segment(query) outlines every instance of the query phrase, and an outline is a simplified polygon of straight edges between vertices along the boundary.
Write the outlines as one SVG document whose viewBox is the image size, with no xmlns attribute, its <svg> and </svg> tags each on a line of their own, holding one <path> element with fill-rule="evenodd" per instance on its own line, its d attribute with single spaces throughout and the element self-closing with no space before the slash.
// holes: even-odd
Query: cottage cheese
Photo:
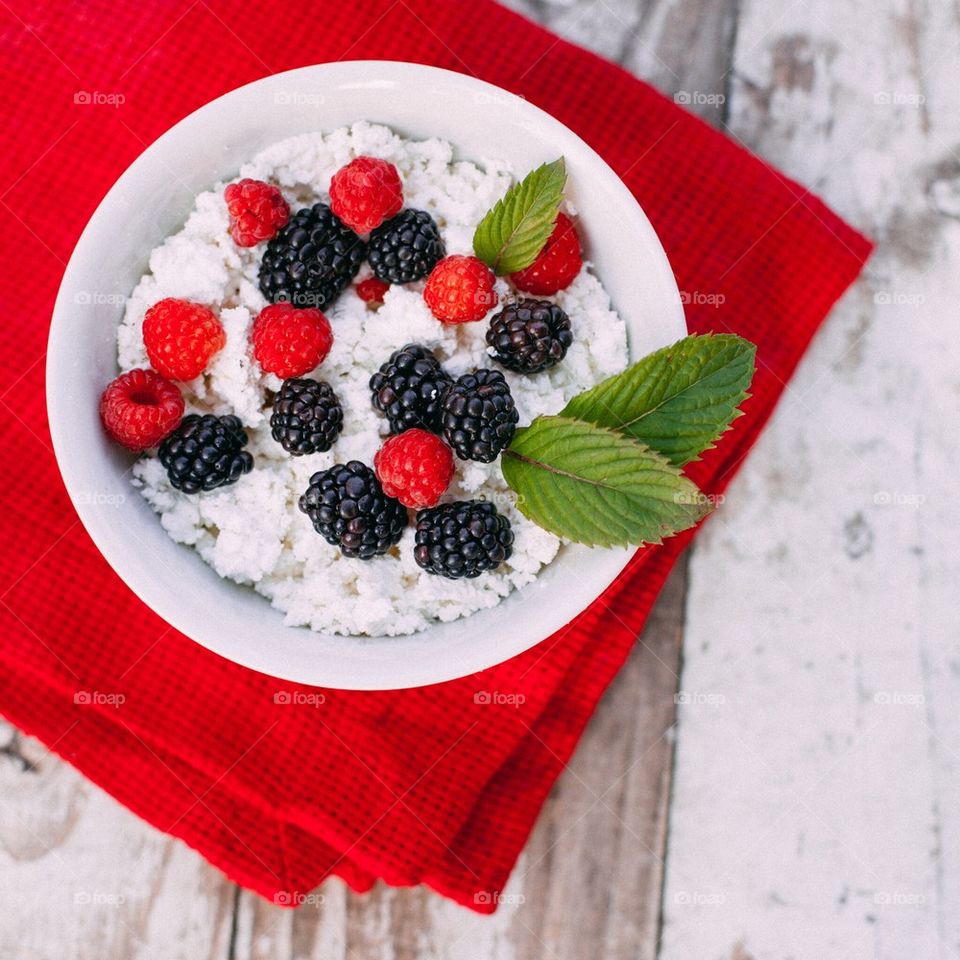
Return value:
<svg viewBox="0 0 960 960">
<path fill-rule="evenodd" d="M 365 561 L 347 558 L 315 532 L 296 504 L 314 472 L 354 458 L 369 464 L 387 433 L 387 421 L 371 407 L 368 378 L 398 347 L 417 341 L 434 350 L 452 376 L 491 363 L 485 349 L 486 321 L 450 327 L 435 320 L 422 299 L 422 283 L 391 287 L 380 310 L 370 311 L 350 287 L 327 312 L 336 340 L 317 375 L 332 384 L 343 405 L 346 426 L 331 452 L 291 458 L 270 436 L 264 392 L 279 390 L 280 379 L 260 371 L 247 346 L 252 319 L 266 304 L 256 284 L 261 247 L 241 250 L 230 239 L 222 183 L 212 190 L 199 195 L 185 226 L 151 253 L 148 270 L 130 296 L 117 340 L 121 369 L 148 366 L 141 330 L 145 310 L 164 297 L 185 298 L 211 306 L 224 322 L 227 343 L 200 378 L 183 386 L 188 412 L 234 413 L 246 424 L 256 468 L 236 483 L 196 497 L 173 490 L 156 456 L 137 462 L 132 479 L 174 540 L 192 547 L 222 576 L 253 587 L 285 614 L 285 623 L 346 635 L 401 635 L 493 607 L 514 590 L 530 583 L 561 548 L 560 541 L 519 514 L 497 463 L 458 462 L 457 476 L 444 499 L 487 498 L 510 518 L 516 538 L 512 558 L 501 567 L 474 580 L 455 581 L 424 573 L 413 560 L 414 531 L 408 528 L 396 553 Z M 278 183 L 294 209 L 325 199 L 332 174 L 359 154 L 383 157 L 396 165 L 403 180 L 406 206 L 429 210 L 440 227 L 448 253 L 470 253 L 475 225 L 513 181 L 513 172 L 503 162 L 454 162 L 452 146 L 439 140 L 407 141 L 383 126 L 359 123 L 348 128 L 293 137 L 267 148 L 242 168 L 239 175 Z M 569 315 L 575 340 L 562 364 L 530 377 L 505 372 L 524 425 L 540 414 L 558 412 L 572 395 L 625 367 L 626 329 L 588 265 L 570 287 L 553 298 Z M 508 292 L 505 282 L 497 281 L 501 297 Z M 357 279 L 370 274 L 366 264 Z"/>
</svg>

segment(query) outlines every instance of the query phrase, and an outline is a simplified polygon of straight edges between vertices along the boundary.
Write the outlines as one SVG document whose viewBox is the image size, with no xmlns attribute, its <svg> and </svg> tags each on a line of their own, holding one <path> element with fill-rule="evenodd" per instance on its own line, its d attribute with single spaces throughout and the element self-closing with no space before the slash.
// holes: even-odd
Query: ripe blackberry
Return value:
<svg viewBox="0 0 960 960">
<path fill-rule="evenodd" d="M 486 571 L 494 569 L 511 556 L 514 537 L 509 520 L 497 511 L 494 504 L 481 500 L 455 502 L 419 511 L 417 515 L 414 556 L 418 565 L 429 573 L 453 579 L 474 578 Z"/>
<path fill-rule="evenodd" d="M 415 427 L 440 433 L 442 410 L 441 399 L 453 380 L 443 369 L 439 362 L 425 347 L 415 344 L 407 344 L 391 356 L 370 379 L 373 406 L 388 417 L 392 433 L 399 433 Z"/>
<path fill-rule="evenodd" d="M 386 552 L 399 541 L 408 521 L 406 509 L 396 500 L 385 495 L 380 483 L 372 469 L 358 461 L 351 461 L 344 465 L 337 465 L 312 475 L 308 489 L 299 499 L 299 509 L 309 517 L 316 531 L 331 544 L 339 547 L 344 556 L 366 560 Z"/>
<path fill-rule="evenodd" d="M 442 404 L 443 409 L 442 422 L 443 436 L 461 459 L 488 462 L 493 461 L 512 439 L 519 416 L 508 385 L 501 372 L 488 369 L 482 369 L 462 376 L 444 393 Z"/>
<path fill-rule="evenodd" d="M 535 373 L 556 365 L 563 359 L 573 340 L 569 318 L 560 307 L 548 301 L 523 298 L 507 305 L 492 317 L 486 336 L 486 342 L 492 349 L 491 357 L 509 370 L 524 373 Z"/>
<path fill-rule="evenodd" d="M 343 426 L 343 408 L 329 383 L 297 378 L 285 380 L 274 402 L 270 423 L 273 439 L 280 443 L 286 451 L 296 456 L 328 451 L 339 435 Z"/>
<path fill-rule="evenodd" d="M 288 301 L 297 307 L 323 307 L 332 303 L 357 273 L 366 253 L 365 243 L 335 216 L 326 204 L 319 203 L 294 213 L 287 224 L 268 242 L 259 267 L 259 289 L 271 303 Z"/>
<path fill-rule="evenodd" d="M 242 449 L 249 440 L 237 416 L 192 415 L 185 416 L 178 428 L 171 433 L 159 447 L 158 455 L 174 488 L 188 494 L 207 491 L 236 482 L 240 476 L 252 470 L 254 461 L 250 453 Z"/>
<path fill-rule="evenodd" d="M 436 224 L 430 214 L 423 210 L 407 209 L 373 230 L 369 238 L 367 258 L 375 276 L 382 281 L 393 284 L 409 283 L 427 276 L 445 253 L 445 247 Z"/>
</svg>

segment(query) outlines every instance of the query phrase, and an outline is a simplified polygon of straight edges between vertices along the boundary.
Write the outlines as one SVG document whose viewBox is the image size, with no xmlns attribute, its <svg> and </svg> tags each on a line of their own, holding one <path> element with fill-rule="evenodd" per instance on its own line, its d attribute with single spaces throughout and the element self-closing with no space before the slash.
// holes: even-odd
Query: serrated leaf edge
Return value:
<svg viewBox="0 0 960 960">
<path fill-rule="evenodd" d="M 582 420 L 554 415 L 538 417 L 521 432 L 525 433 L 542 420 L 563 421 L 588 427 L 600 434 L 608 434 L 617 445 L 628 444 L 648 456 L 655 465 L 663 468 L 666 474 L 671 474 L 701 497 L 692 505 L 699 508 L 691 514 L 688 525 L 674 529 L 669 523 L 657 521 L 660 537 L 640 540 L 639 544 L 625 536 L 621 539 L 610 538 L 588 541 L 578 539 L 556 526 L 546 526 L 529 514 L 525 507 L 526 495 L 515 488 L 504 470 L 504 479 L 517 495 L 517 507 L 530 521 L 563 539 L 593 547 L 660 545 L 664 539 L 675 535 L 697 524 L 715 508 L 691 480 L 680 472 L 678 468 L 657 451 L 617 431 Z M 507 461 L 511 459 L 542 469 L 546 472 L 623 494 L 623 489 L 560 469 L 513 450 L 511 445 L 502 454 Z"/>
<path fill-rule="evenodd" d="M 645 356 L 625 370 L 606 379 L 571 398 L 560 412 L 559 416 L 595 423 L 586 417 L 569 412 L 571 405 L 603 387 L 611 381 L 628 373 L 630 369 L 647 361 L 657 353 L 674 349 L 684 342 L 692 340 L 714 341 L 720 339 L 727 339 L 747 344 L 751 349 L 750 353 L 755 373 L 756 345 L 736 334 L 710 334 L 687 336 L 668 346 Z M 730 430 L 734 422 L 745 413 L 739 407 L 753 395 L 746 390 L 742 390 L 740 395 L 733 404 L 733 412 L 730 419 L 724 427 L 704 445 L 696 455 L 680 461 L 667 457 L 668 461 L 676 466 L 683 466 L 700 460 L 703 453 L 716 447 L 717 442 Z M 630 436 L 626 428 L 654 413 L 667 403 L 682 395 L 696 384 L 691 384 L 662 401 L 639 416 L 614 426 L 595 424 L 613 430 L 626 436 Z"/>
<path fill-rule="evenodd" d="M 545 163 L 529 173 L 519 182 L 512 185 L 485 215 L 475 229 L 473 241 L 474 253 L 498 275 L 512 273 L 526 268 L 534 261 L 549 237 L 563 198 L 563 190 L 566 179 L 565 158 L 561 156 L 557 160 Z M 484 232 L 489 234 L 497 220 L 511 215 L 513 206 L 526 183 L 552 166 L 557 166 L 562 179 L 555 208 L 546 225 L 543 241 L 529 258 L 523 258 L 519 263 L 510 263 L 510 269 L 501 269 L 503 261 L 529 213 L 538 203 L 541 196 L 552 186 L 552 177 L 547 177 L 541 190 L 531 200 L 528 211 L 512 226 L 495 255 L 481 249 Z"/>
</svg>

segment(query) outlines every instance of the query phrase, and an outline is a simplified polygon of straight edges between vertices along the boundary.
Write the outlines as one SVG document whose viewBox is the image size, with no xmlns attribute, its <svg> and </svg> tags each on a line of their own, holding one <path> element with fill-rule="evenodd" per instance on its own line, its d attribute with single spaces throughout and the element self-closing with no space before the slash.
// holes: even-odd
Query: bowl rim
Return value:
<svg viewBox="0 0 960 960">
<path fill-rule="evenodd" d="M 549 639 L 573 620 L 617 580 L 636 551 L 631 549 L 604 550 L 608 556 L 606 586 L 587 600 L 574 589 L 556 606 L 552 619 L 497 647 L 480 645 L 453 661 L 422 658 L 420 662 L 372 657 L 354 662 L 356 674 L 348 679 L 323 667 L 301 672 L 280 666 L 268 643 L 241 655 L 219 636 L 197 636 L 196 624 L 181 615 L 170 591 L 129 570 L 108 519 L 83 498 L 74 496 L 80 473 L 69 454 L 69 398 L 58 392 L 59 374 L 69 362 L 69 351 L 63 349 L 73 291 L 82 288 L 75 274 L 91 239 L 113 215 L 112 209 L 162 148 L 201 121 L 204 112 L 248 95 L 256 88 L 266 88 L 322 72 L 326 83 L 340 88 L 382 82 L 386 73 L 393 83 L 432 81 L 463 88 L 465 92 L 494 94 L 506 107 L 526 113 L 548 136 L 557 140 L 560 154 L 574 149 L 606 171 L 610 179 L 609 188 L 620 194 L 618 215 L 629 222 L 628 231 L 644 241 L 646 255 L 654 258 L 647 266 L 659 274 L 658 280 L 676 292 L 672 312 L 661 319 L 673 329 L 676 340 L 686 335 L 684 312 L 676 281 L 661 242 L 637 200 L 604 159 L 578 135 L 541 108 L 496 85 L 444 68 L 391 60 L 354 60 L 314 64 L 263 77 L 212 99 L 178 121 L 140 153 L 105 194 L 78 239 L 63 274 L 54 306 L 47 346 L 46 373 L 46 399 L 50 431 L 58 469 L 81 523 L 108 564 L 135 595 L 170 625 L 195 642 L 233 662 L 271 676 L 300 683 L 339 689 L 377 690 L 419 687 L 460 678 L 502 663 Z M 403 638 L 378 638 L 395 642 Z M 310 628 L 283 627 L 294 631 Z M 423 636 L 429 628 L 411 636 Z"/>
</svg>

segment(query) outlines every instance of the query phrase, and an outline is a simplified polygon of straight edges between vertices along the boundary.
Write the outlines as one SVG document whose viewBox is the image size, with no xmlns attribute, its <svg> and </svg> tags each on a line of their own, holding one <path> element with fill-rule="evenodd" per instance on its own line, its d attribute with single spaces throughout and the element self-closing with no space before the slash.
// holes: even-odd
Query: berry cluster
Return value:
<svg viewBox="0 0 960 960">
<path fill-rule="evenodd" d="M 259 260 L 258 285 L 268 304 L 253 321 L 249 350 L 263 372 L 281 379 L 270 416 L 271 437 L 292 457 L 331 451 L 344 426 L 344 410 L 331 384 L 304 377 L 323 363 L 333 345 L 332 327 L 323 312 L 353 281 L 365 259 L 372 274 L 356 285 L 356 294 L 373 310 L 383 303 L 390 286 L 424 280 L 423 299 L 435 318 L 448 325 L 482 321 L 504 296 L 491 269 L 476 256 L 447 255 L 438 226 L 428 211 L 404 208 L 403 186 L 397 168 L 383 159 L 358 156 L 330 179 L 330 205 L 320 202 L 292 212 L 279 187 L 247 178 L 230 184 L 223 190 L 230 235 L 239 248 L 265 245 Z M 414 560 L 426 572 L 453 579 L 476 577 L 509 559 L 514 541 L 510 523 L 491 503 L 479 500 L 440 502 L 454 479 L 456 458 L 490 464 L 510 444 L 520 418 L 506 377 L 495 369 L 479 369 L 454 378 L 427 347 L 413 342 L 394 352 L 370 378 L 372 406 L 386 417 L 391 432 L 370 466 L 354 460 L 314 473 L 298 505 L 319 533 L 348 557 L 367 560 L 393 550 L 409 524 L 408 510 L 416 510 Z M 118 442 L 139 453 L 154 447 L 173 487 L 186 494 L 204 493 L 235 482 L 254 467 L 246 431 L 236 415 L 184 414 L 184 398 L 176 383 L 199 379 L 227 343 L 223 323 L 207 305 L 168 297 L 151 306 L 143 320 L 143 343 L 152 368 L 131 370 L 114 380 L 103 393 L 99 409 L 106 432 Z M 491 359 L 513 373 L 536 374 L 562 361 L 573 340 L 569 318 L 553 301 L 511 295 L 490 319 L 486 337 Z M 508 277 L 515 290 L 546 298 L 568 287 L 583 266 L 574 224 L 560 212 L 550 237 L 532 265 Z"/>
<path fill-rule="evenodd" d="M 510 299 L 502 309 L 491 318 L 486 337 L 492 359 L 513 372 L 529 374 L 537 373 L 556 365 L 564 358 L 573 340 L 568 317 L 560 307 L 550 301 L 519 296 Z M 429 275 L 424 290 L 424 300 L 434 316 L 444 324 L 459 324 L 481 320 L 497 305 L 499 298 L 494 273 L 478 257 L 455 255 L 440 260 Z M 545 296 L 555 294 L 570 285 L 583 267 L 580 246 L 573 222 L 561 212 L 543 249 L 528 267 L 509 276 L 517 291 Z"/>
</svg>

